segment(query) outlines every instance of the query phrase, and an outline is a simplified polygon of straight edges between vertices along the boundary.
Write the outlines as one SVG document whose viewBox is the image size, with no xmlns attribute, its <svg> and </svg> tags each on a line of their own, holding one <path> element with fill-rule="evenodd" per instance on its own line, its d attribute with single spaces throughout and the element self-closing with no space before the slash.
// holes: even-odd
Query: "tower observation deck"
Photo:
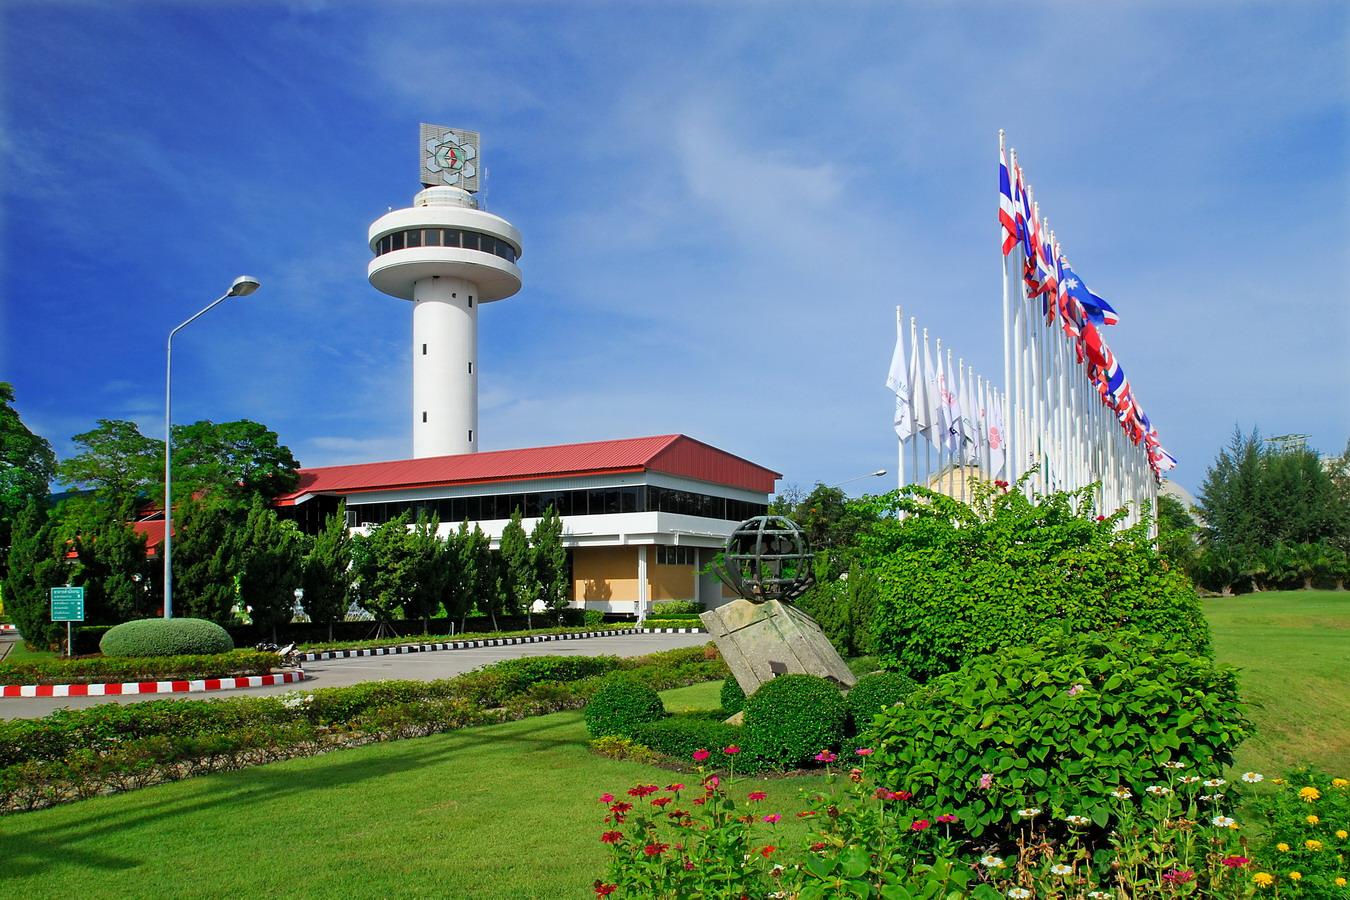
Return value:
<svg viewBox="0 0 1350 900">
<path fill-rule="evenodd" d="M 413 458 L 419 458 L 476 452 L 479 447 L 477 322 L 480 305 L 514 296 L 522 287 L 522 274 L 517 262 L 522 252 L 521 233 L 505 219 L 480 209 L 473 194 L 459 187 L 437 183 L 417 193 L 411 207 L 392 211 L 378 218 L 369 228 L 369 246 L 374 255 L 368 266 L 369 282 L 380 292 L 413 302 L 412 368 L 413 380 L 412 414 Z"/>
</svg>

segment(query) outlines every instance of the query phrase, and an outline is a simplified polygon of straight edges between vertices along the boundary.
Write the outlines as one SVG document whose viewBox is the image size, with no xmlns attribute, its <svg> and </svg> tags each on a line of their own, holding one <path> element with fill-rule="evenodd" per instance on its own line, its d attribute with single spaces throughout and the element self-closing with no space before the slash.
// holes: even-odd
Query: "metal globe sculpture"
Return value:
<svg viewBox="0 0 1350 900">
<path fill-rule="evenodd" d="M 813 554 L 803 532 L 794 522 L 782 516 L 756 516 L 741 523 L 728 539 L 723 556 L 713 569 L 719 578 L 742 598 L 755 602 L 772 600 L 791 601 L 802 595 L 814 582 L 812 571 Z"/>
</svg>

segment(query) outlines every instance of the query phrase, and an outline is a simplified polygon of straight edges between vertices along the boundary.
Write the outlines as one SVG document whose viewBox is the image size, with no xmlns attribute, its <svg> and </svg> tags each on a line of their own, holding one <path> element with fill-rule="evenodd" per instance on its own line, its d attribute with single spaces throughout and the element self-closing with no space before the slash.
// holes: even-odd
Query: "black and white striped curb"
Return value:
<svg viewBox="0 0 1350 900">
<path fill-rule="evenodd" d="M 652 629 L 628 629 L 550 634 L 503 638 L 423 643 L 371 648 L 309 652 L 298 655 L 301 660 L 307 662 L 322 660 L 485 648 L 554 641 L 620 636 L 638 634 L 701 633 L 702 629 L 676 629 L 672 628 Z"/>
</svg>

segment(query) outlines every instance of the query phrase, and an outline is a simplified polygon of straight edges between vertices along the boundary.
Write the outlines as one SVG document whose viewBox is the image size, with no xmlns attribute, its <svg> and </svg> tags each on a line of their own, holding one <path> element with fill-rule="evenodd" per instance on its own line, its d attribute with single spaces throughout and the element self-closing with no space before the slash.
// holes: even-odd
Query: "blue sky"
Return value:
<svg viewBox="0 0 1350 900">
<path fill-rule="evenodd" d="M 1307 432 L 1322 451 L 1339 452 L 1350 433 L 1350 144 L 1347 133 L 1350 8 L 1340 3 L 1209 4 L 853 3 L 832 7 L 788 4 L 74 3 L 9 2 L 0 10 L 2 379 L 14 381 L 23 417 L 64 455 L 97 417 L 131 418 L 160 435 L 166 332 L 248 272 L 264 282 L 258 294 L 217 308 L 175 340 L 175 420 L 254 418 L 275 429 L 306 466 L 409 456 L 411 306 L 378 293 L 365 281 L 367 225 L 414 194 L 419 121 L 479 129 L 490 180 L 485 205 L 523 230 L 525 289 L 480 316 L 481 434 L 484 449 L 681 431 L 784 472 L 784 483 L 836 482 L 893 462 L 892 399 L 882 385 L 893 341 L 893 307 L 899 303 L 985 373 L 1001 372 L 1000 268 L 996 248 L 997 130 L 1004 127 L 1077 270 L 1122 314 L 1109 339 L 1192 490 L 1236 423 L 1272 434 Z"/>
</svg>

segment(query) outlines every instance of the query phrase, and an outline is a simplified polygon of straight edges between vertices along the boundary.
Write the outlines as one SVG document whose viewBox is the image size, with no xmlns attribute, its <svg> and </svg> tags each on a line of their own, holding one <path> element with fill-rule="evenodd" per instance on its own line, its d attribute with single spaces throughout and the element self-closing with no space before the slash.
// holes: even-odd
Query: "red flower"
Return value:
<svg viewBox="0 0 1350 900">
<path fill-rule="evenodd" d="M 605 883 L 597 879 L 593 886 L 597 897 L 605 897 L 617 890 L 618 885 Z"/>
<path fill-rule="evenodd" d="M 813 817 L 817 814 L 813 811 L 808 810 L 806 811 L 801 811 L 796 814 L 798 818 L 806 818 Z"/>
<path fill-rule="evenodd" d="M 1230 856 L 1221 860 L 1222 864 L 1230 868 L 1237 868 L 1247 865 L 1251 859 L 1240 856 Z"/>
<path fill-rule="evenodd" d="M 660 797 L 651 801 L 653 806 L 659 807 L 663 807 L 673 801 L 671 797 Z"/>
<path fill-rule="evenodd" d="M 693 871 L 696 867 L 694 862 L 690 860 L 686 859 L 683 864 L 685 871 Z"/>
<path fill-rule="evenodd" d="M 671 792 L 677 792 L 684 789 L 685 785 L 681 783 L 674 783 L 666 786 L 665 790 Z"/>
<path fill-rule="evenodd" d="M 817 852 L 825 849 L 826 845 L 824 842 L 816 842 L 811 845 L 810 849 Z"/>
<path fill-rule="evenodd" d="M 631 810 L 633 807 L 631 803 L 624 802 L 615 803 L 611 808 L 611 812 L 621 815 Z"/>
<path fill-rule="evenodd" d="M 601 835 L 600 842 L 607 843 L 616 843 L 623 838 L 623 834 L 618 831 L 607 831 Z"/>
<path fill-rule="evenodd" d="M 613 794 L 607 792 L 599 797 L 599 802 L 609 804 L 613 802 L 615 798 Z"/>
<path fill-rule="evenodd" d="M 723 751 L 726 755 L 735 755 L 741 753 L 741 748 L 738 746 L 733 744 L 726 747 Z"/>
<path fill-rule="evenodd" d="M 918 832 L 928 829 L 930 826 L 930 822 L 925 819 L 920 819 L 912 823 L 911 830 Z"/>
<path fill-rule="evenodd" d="M 711 754 L 707 749 L 700 748 L 695 750 L 692 757 L 695 762 L 703 762 L 707 760 Z"/>
<path fill-rule="evenodd" d="M 860 756 L 867 756 L 872 755 L 875 751 L 870 748 L 860 748 L 855 750 L 855 753 Z"/>
<path fill-rule="evenodd" d="M 669 844 L 657 843 L 649 843 L 644 848 L 644 852 L 647 856 L 652 857 L 660 855 L 669 849 Z"/>
<path fill-rule="evenodd" d="M 1096 521 L 1101 522 L 1105 521 L 1106 517 L 1102 515 L 1100 515 L 1096 517 Z M 1166 877 L 1165 875 L 1164 878 Z"/>
<path fill-rule="evenodd" d="M 696 805 L 705 805 L 707 798 L 705 797 L 698 797 L 700 798 L 695 798 L 692 802 Z"/>
<path fill-rule="evenodd" d="M 1192 881 L 1195 877 L 1195 873 L 1190 870 L 1182 870 L 1174 869 L 1162 875 L 1162 880 L 1170 884 L 1184 884 Z"/>
<path fill-rule="evenodd" d="M 639 797 L 645 797 L 660 790 L 657 785 L 638 785 L 626 791 L 630 796 Z"/>
<path fill-rule="evenodd" d="M 767 845 L 759 850 L 760 855 L 767 858 L 773 854 L 778 848 L 774 845 Z"/>
<path fill-rule="evenodd" d="M 959 820 L 957 816 L 949 814 L 945 814 L 936 818 L 936 823 L 947 824 L 955 823 Z"/>
<path fill-rule="evenodd" d="M 829 750 L 821 750 L 814 758 L 816 761 L 828 764 L 837 760 L 837 755 Z"/>
<path fill-rule="evenodd" d="M 764 801 L 767 797 L 767 794 L 762 791 L 753 791 L 748 794 L 747 800 L 753 802 Z"/>
</svg>

